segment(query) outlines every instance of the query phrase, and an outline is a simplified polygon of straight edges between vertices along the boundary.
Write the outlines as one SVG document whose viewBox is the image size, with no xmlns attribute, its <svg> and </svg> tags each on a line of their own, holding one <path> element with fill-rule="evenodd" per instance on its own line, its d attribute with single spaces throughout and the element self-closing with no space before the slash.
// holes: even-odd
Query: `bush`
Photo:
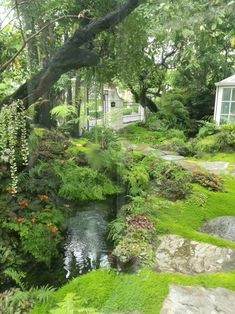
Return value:
<svg viewBox="0 0 235 314">
<path fill-rule="evenodd" d="M 149 187 L 150 181 L 149 175 L 147 170 L 145 166 L 141 164 L 135 164 L 127 168 L 125 168 L 121 169 L 121 176 L 124 183 L 126 184 L 127 188 L 127 193 L 130 195 L 134 196 L 143 194 Z"/>
<path fill-rule="evenodd" d="M 209 190 L 216 191 L 222 191 L 223 189 L 223 182 L 220 177 L 215 174 L 200 170 L 194 170 L 193 173 L 192 182 L 197 183 L 204 187 L 208 188 Z"/>
<path fill-rule="evenodd" d="M 186 196 L 190 194 L 192 190 L 192 185 L 190 184 L 191 178 L 191 174 L 183 169 L 181 166 L 172 163 L 168 163 L 162 162 L 157 165 L 153 172 L 157 185 L 160 195 L 168 199 L 173 201 L 186 198 Z"/>
<path fill-rule="evenodd" d="M 71 160 L 65 163 L 59 163 L 55 164 L 54 168 L 56 172 L 61 178 L 61 184 L 59 190 L 59 196 L 63 197 L 70 200 L 100 200 L 105 199 L 106 195 L 111 195 L 116 193 L 119 191 L 116 185 L 104 174 L 91 169 L 87 167 L 80 167 L 76 165 L 74 161 Z"/>
<path fill-rule="evenodd" d="M 159 110 L 160 108 L 158 115 L 161 120 L 164 120 L 164 122 L 168 129 L 173 128 L 179 129 L 186 130 L 190 129 L 190 124 L 189 113 L 187 109 L 184 105 L 183 102 L 183 97 L 178 91 L 172 90 L 171 90 L 162 95 Z"/>
<path fill-rule="evenodd" d="M 139 265 L 149 265 L 152 263 L 154 256 L 154 252 L 153 245 L 155 241 L 155 229 L 153 223 L 144 215 L 131 215 L 126 218 L 125 223 L 125 228 L 126 229 L 122 230 L 123 236 L 119 239 L 121 239 L 113 251 L 113 255 L 117 261 L 118 267 L 125 270 L 134 265 L 135 267 Z"/>
<path fill-rule="evenodd" d="M 197 138 L 204 138 L 210 135 L 212 135 L 218 132 L 218 127 L 215 122 L 206 121 L 200 120 L 199 122 L 202 126 L 200 128 L 197 136 L 199 137 Z"/>
<path fill-rule="evenodd" d="M 89 132 L 85 132 L 83 136 L 88 139 L 92 142 L 97 143 L 101 146 L 102 149 L 107 149 L 110 144 L 117 141 L 117 135 L 115 131 L 115 130 L 112 129 L 107 127 L 95 126 Z"/>
</svg>

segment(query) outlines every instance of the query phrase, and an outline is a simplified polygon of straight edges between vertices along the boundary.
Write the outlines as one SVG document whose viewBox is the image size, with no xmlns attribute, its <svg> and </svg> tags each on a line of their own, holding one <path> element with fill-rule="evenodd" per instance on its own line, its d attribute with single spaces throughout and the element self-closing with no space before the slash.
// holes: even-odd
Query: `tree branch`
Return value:
<svg viewBox="0 0 235 314">
<path fill-rule="evenodd" d="M 28 43 L 29 42 L 34 38 L 40 34 L 43 31 L 51 25 L 58 21 L 62 19 L 69 18 L 76 18 L 77 20 L 78 16 L 76 15 L 67 15 L 60 17 L 48 23 L 35 33 L 31 36 L 26 39 L 24 37 L 23 43 L 20 49 L 7 61 L 4 64 L 0 65 L 0 73 L 4 72 L 7 68 L 20 54 L 24 49 Z"/>
<path fill-rule="evenodd" d="M 99 59 L 95 52 L 80 48 L 81 46 L 95 38 L 97 34 L 114 26 L 123 20 L 127 16 L 137 7 L 141 4 L 142 0 L 129 0 L 117 9 L 98 19 L 90 23 L 85 27 L 81 29 L 77 29 L 73 35 L 69 39 L 55 54 L 48 62 L 48 63 L 39 73 L 34 76 L 27 82 L 21 86 L 19 88 L 15 93 L 7 97 L 0 103 L 0 107 L 4 104 L 8 104 L 17 99 L 23 99 L 26 107 L 27 107 L 45 94 L 55 82 L 59 79 L 61 75 L 71 70 L 86 66 L 94 66 L 98 64 Z"/>
</svg>

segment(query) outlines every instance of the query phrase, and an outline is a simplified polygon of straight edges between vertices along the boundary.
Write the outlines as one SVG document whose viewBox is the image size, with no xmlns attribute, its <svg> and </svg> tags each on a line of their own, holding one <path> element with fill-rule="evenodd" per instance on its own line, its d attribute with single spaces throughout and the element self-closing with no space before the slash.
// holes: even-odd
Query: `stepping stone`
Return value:
<svg viewBox="0 0 235 314">
<path fill-rule="evenodd" d="M 229 290 L 224 288 L 206 288 L 198 286 L 190 286 L 170 285 L 169 289 L 169 293 L 165 301 L 161 310 L 160 314 L 218 314 L 216 313 L 225 314 L 235 314 L 235 292 Z"/>
<path fill-rule="evenodd" d="M 225 247 L 219 247 L 205 243 L 189 240 L 177 235 L 167 235 L 160 238 L 160 243 L 156 250 L 155 261 L 155 270 L 161 272 L 174 272 L 188 274 L 210 273 L 231 271 L 235 269 L 235 250 Z"/>
<path fill-rule="evenodd" d="M 169 161 L 176 161 L 184 159 L 185 157 L 178 155 L 163 155 L 160 157 L 164 160 Z"/>
<path fill-rule="evenodd" d="M 192 172 L 196 170 L 200 170 L 201 168 L 196 164 L 192 162 L 184 160 L 179 160 L 178 163 L 181 167 L 182 166 L 183 169 L 187 170 Z"/>
<path fill-rule="evenodd" d="M 226 174 L 230 173 L 228 171 L 229 162 L 219 161 L 215 161 L 213 162 L 204 162 L 199 164 L 200 166 L 204 168 L 210 172 L 212 172 L 216 174 Z"/>
<path fill-rule="evenodd" d="M 227 240 L 235 242 L 235 217 L 233 216 L 222 216 L 213 219 L 204 224 L 199 230 L 202 232 L 212 235 L 214 235 Z"/>
</svg>

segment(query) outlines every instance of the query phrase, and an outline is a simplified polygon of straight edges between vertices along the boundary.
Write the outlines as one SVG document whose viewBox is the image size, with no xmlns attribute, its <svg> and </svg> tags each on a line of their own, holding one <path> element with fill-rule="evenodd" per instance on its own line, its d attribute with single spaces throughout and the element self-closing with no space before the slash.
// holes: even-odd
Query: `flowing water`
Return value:
<svg viewBox="0 0 235 314">
<path fill-rule="evenodd" d="M 64 269 L 67 271 L 66 278 L 88 272 L 88 271 L 102 267 L 109 267 L 109 262 L 110 246 L 107 240 L 108 222 L 112 219 L 115 212 L 115 207 L 114 202 L 99 202 L 87 204 L 83 206 L 79 206 L 78 211 L 68 220 L 68 230 L 67 237 L 64 248 Z"/>
</svg>

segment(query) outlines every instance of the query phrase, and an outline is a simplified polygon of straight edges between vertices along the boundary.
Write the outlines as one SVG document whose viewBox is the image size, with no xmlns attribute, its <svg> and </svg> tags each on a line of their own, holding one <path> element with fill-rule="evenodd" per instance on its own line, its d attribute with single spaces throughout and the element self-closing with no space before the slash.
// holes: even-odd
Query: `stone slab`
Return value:
<svg viewBox="0 0 235 314">
<path fill-rule="evenodd" d="M 210 172 L 212 172 L 216 174 L 228 174 L 229 172 L 228 170 L 229 162 L 221 161 L 214 161 L 212 162 L 203 162 L 199 164 L 200 166 L 204 168 Z"/>
<path fill-rule="evenodd" d="M 166 161 L 174 161 L 183 160 L 185 157 L 178 155 L 162 155 L 161 158 Z"/>
<path fill-rule="evenodd" d="M 169 288 L 169 293 L 165 301 L 161 310 L 160 314 L 235 314 L 235 292 L 222 288 L 206 288 L 198 286 L 193 287 L 189 286 L 171 285 Z"/>
<path fill-rule="evenodd" d="M 202 242 L 198 242 L 186 239 L 177 235 L 167 235 L 160 238 L 160 243 L 156 250 L 155 261 L 155 270 L 159 272 L 173 272 L 187 274 L 210 273 L 231 271 L 235 269 L 235 250 L 225 247 L 219 247 Z"/>
<path fill-rule="evenodd" d="M 211 220 L 206 223 L 199 229 L 200 231 L 208 234 L 217 236 L 224 239 L 234 242 L 235 242 L 235 217 L 233 216 L 221 216 Z"/>
</svg>

